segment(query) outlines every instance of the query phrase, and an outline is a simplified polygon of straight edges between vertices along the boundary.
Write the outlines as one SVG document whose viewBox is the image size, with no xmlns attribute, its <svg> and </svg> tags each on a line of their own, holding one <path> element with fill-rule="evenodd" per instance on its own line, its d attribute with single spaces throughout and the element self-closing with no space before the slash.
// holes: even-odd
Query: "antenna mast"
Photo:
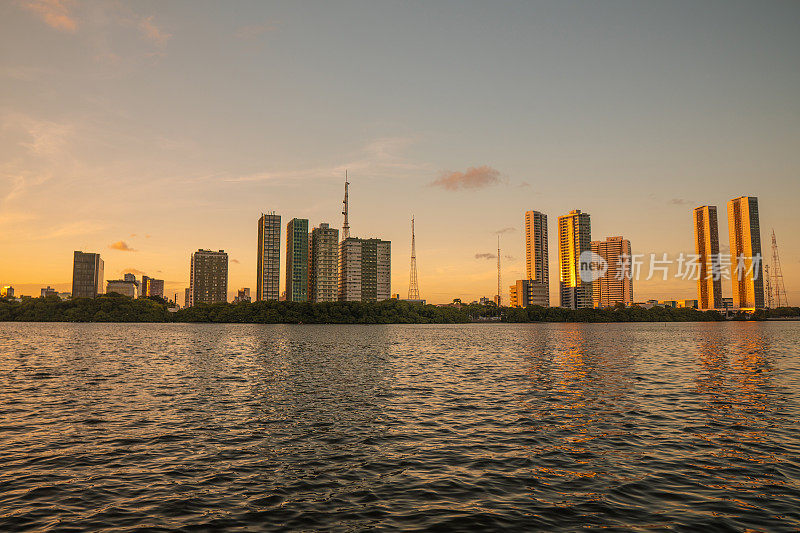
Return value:
<svg viewBox="0 0 800 533">
<path fill-rule="evenodd" d="M 773 308 L 772 289 L 771 285 L 770 270 L 770 265 L 766 264 L 764 267 L 764 279 L 763 279 L 765 287 L 765 300 L 766 308 L 770 309 Z"/>
<path fill-rule="evenodd" d="M 775 307 L 789 306 L 789 304 L 784 282 L 778 251 L 778 247 L 775 235 L 774 228 L 772 234 L 772 280 L 771 284 L 775 294 Z"/>
<path fill-rule="evenodd" d="M 346 239 L 350 237 L 350 230 L 348 218 L 348 195 L 349 183 L 348 178 L 347 171 L 346 169 L 345 190 L 343 203 L 344 207 L 342 213 L 344 216 L 344 222 L 342 230 L 342 240 Z"/>
<path fill-rule="evenodd" d="M 412 214 L 411 228 L 412 230 L 411 254 L 410 277 L 410 282 L 409 286 L 408 299 L 413 300 L 420 300 L 417 276 L 417 268 L 415 248 L 415 240 L 414 217 Z"/>
<path fill-rule="evenodd" d="M 500 247 L 500 236 L 498 233 L 498 238 L 497 261 L 497 303 L 498 309 L 501 305 L 501 270 Z"/>
</svg>

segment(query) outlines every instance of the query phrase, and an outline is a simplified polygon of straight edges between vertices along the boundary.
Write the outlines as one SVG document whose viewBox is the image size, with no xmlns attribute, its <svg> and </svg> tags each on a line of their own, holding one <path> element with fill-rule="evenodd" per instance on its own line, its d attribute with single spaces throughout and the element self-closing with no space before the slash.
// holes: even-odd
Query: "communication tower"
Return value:
<svg viewBox="0 0 800 533">
<path fill-rule="evenodd" d="M 408 299 L 413 300 L 420 300 L 417 275 L 417 268 L 415 248 L 415 239 L 414 216 L 412 215 L 411 227 L 412 231 L 411 252 L 410 277 L 410 281 L 408 295 Z"/>
</svg>

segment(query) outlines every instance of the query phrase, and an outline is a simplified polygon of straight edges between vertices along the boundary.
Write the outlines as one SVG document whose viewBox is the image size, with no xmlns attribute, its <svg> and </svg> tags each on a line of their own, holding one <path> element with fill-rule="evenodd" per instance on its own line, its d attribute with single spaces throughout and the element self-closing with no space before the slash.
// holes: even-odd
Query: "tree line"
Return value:
<svg viewBox="0 0 800 533">
<path fill-rule="evenodd" d="M 689 308 L 654 307 L 650 308 L 617 306 L 612 308 L 571 310 L 557 307 L 499 308 L 493 305 L 474 304 L 454 306 L 439 306 L 401 301 L 305 303 L 280 301 L 203 304 L 170 312 L 168 301 L 157 297 L 133 299 L 114 293 L 87 299 L 62 300 L 53 295 L 44 298 L 0 299 L 0 321 L 55 322 L 173 322 L 202 323 L 387 324 L 462 323 L 492 321 L 515 323 L 538 322 L 687 322 L 724 320 L 717 311 L 701 311 Z M 760 310 L 752 315 L 742 315 L 733 318 L 760 320 L 777 317 L 800 317 L 800 307 Z"/>
</svg>

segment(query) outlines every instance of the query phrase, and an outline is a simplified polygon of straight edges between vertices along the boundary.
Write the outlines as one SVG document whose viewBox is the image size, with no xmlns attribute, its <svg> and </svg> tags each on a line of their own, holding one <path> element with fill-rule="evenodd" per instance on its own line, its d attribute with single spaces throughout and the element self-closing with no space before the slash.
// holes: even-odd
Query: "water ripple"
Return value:
<svg viewBox="0 0 800 533">
<path fill-rule="evenodd" d="M 800 353 L 800 323 L 715 323 L 711 324 L 506 324 L 427 326 L 329 326 L 160 324 L 0 324 L 0 530 L 68 530 L 72 529 L 159 530 L 342 530 L 384 529 L 466 531 L 501 529 L 563 531 L 579 529 L 707 531 L 800 531 Z"/>
</svg>

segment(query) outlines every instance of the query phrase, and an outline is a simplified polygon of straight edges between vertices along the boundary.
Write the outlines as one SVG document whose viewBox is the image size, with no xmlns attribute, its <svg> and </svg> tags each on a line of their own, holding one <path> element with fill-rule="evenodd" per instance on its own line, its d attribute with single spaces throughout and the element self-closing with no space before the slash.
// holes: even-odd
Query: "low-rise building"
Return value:
<svg viewBox="0 0 800 533">
<path fill-rule="evenodd" d="M 237 296 L 234 298 L 233 303 L 240 303 L 245 302 L 250 303 L 251 301 L 250 288 L 242 288 L 237 291 Z"/>
<path fill-rule="evenodd" d="M 138 284 L 134 281 L 123 279 L 119 280 L 108 280 L 106 288 L 106 294 L 117 293 L 134 299 L 138 297 Z"/>
<path fill-rule="evenodd" d="M 549 307 L 549 288 L 546 284 L 533 280 L 528 279 L 524 280 L 517 280 L 515 284 L 510 287 L 510 306 L 523 308 L 534 305 L 545 307 Z"/>
<path fill-rule="evenodd" d="M 141 295 L 147 297 L 159 297 L 164 298 L 164 280 L 162 280 L 151 278 L 145 275 L 146 276 L 142 276 L 140 291 Z"/>
<path fill-rule="evenodd" d="M 42 288 L 41 291 L 41 297 L 44 298 L 53 295 L 57 296 L 58 295 L 57 291 L 48 285 L 46 288 Z"/>
</svg>

